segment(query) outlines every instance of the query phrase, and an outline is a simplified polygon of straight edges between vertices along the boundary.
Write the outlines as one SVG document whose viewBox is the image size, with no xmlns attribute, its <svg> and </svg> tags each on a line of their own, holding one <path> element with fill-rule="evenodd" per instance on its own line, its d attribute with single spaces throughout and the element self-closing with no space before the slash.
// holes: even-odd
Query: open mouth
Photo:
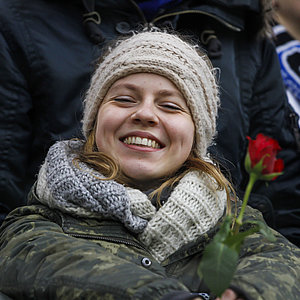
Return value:
<svg viewBox="0 0 300 300">
<path fill-rule="evenodd" d="M 144 138 L 136 136 L 131 136 L 127 137 L 122 140 L 123 142 L 124 143 L 130 145 L 135 145 L 144 147 L 148 147 L 151 148 L 158 149 L 162 148 L 162 144 L 161 146 L 157 141 L 147 138 Z"/>
</svg>

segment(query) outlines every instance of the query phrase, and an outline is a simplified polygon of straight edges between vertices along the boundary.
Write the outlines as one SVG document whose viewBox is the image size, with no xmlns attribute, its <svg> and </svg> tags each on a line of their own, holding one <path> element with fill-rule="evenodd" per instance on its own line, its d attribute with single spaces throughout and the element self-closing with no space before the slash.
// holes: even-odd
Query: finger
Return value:
<svg viewBox="0 0 300 300">
<path fill-rule="evenodd" d="M 237 299 L 237 295 L 233 290 L 229 289 L 227 289 L 222 295 L 220 300 L 235 300 Z"/>
</svg>

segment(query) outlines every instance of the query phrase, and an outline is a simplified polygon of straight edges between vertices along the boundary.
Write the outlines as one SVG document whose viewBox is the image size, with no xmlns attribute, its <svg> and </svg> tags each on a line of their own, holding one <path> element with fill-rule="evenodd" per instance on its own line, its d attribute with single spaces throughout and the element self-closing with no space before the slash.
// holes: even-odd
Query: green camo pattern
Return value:
<svg viewBox="0 0 300 300">
<path fill-rule="evenodd" d="M 181 248 L 161 264 L 155 261 L 141 243 L 119 223 L 110 220 L 78 219 L 40 205 L 33 205 L 15 209 L 2 225 L 0 232 L 0 291 L 15 299 L 100 299 L 107 300 L 130 299 L 156 300 L 175 291 L 207 292 L 207 289 L 197 274 L 197 267 L 200 261 L 204 247 L 211 239 L 217 228 L 204 235 L 200 239 Z M 242 249 L 238 268 L 231 285 L 246 292 L 250 299 L 257 300 L 300 300 L 300 250 L 276 232 L 277 242 L 267 242 L 258 233 L 247 238 Z M 252 219 L 263 218 L 255 209 L 247 208 L 246 218 Z M 145 257 L 153 261 L 150 266 L 144 266 L 142 262 Z"/>
</svg>

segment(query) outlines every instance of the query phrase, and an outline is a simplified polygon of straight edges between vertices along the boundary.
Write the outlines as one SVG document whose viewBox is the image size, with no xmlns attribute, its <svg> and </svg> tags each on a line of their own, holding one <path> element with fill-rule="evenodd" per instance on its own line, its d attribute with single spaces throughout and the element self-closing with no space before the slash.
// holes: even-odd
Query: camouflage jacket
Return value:
<svg viewBox="0 0 300 300">
<path fill-rule="evenodd" d="M 0 291 L 14 299 L 138 299 L 175 299 L 170 296 L 175 291 L 209 292 L 197 274 L 197 269 L 204 248 L 216 231 L 217 227 L 195 241 L 184 246 L 160 264 L 156 262 L 146 248 L 128 231 L 118 222 L 111 220 L 80 219 L 51 209 L 36 202 L 32 205 L 18 208 L 11 212 L 2 225 L 0 235 Z M 246 292 L 247 299 L 264 300 L 300 299 L 300 249 L 294 246 L 283 237 L 275 232 L 277 239 L 275 243 L 263 240 L 259 233 L 246 238 L 241 254 L 237 271 L 232 282 L 232 287 Z M 258 212 L 249 208 L 247 212 L 247 218 L 262 218 Z"/>
</svg>

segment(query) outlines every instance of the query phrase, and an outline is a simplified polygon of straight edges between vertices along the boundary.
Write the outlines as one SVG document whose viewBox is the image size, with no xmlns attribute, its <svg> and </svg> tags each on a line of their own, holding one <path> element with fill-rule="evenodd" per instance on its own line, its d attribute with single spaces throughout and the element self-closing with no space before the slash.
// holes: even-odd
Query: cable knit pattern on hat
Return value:
<svg viewBox="0 0 300 300">
<path fill-rule="evenodd" d="M 130 74 L 146 72 L 161 75 L 172 81 L 182 94 L 186 100 L 196 127 L 196 151 L 198 156 L 203 158 L 206 156 L 207 148 L 211 144 L 216 131 L 216 120 L 219 101 L 218 90 L 213 73 L 204 58 L 199 55 L 195 48 L 184 41 L 175 35 L 161 32 L 142 32 L 120 42 L 104 59 L 95 72 L 92 78 L 90 87 L 86 94 L 83 121 L 83 133 L 87 138 L 94 125 L 99 107 L 105 96 L 108 90 L 115 81 Z"/>
<path fill-rule="evenodd" d="M 190 172 L 183 177 L 173 191 L 165 204 L 157 211 L 146 195 L 139 190 L 123 186 L 114 181 L 102 181 L 103 175 L 81 162 L 76 165 L 74 161 L 75 156 L 74 151 L 82 145 L 82 141 L 61 141 L 53 145 L 50 149 L 38 177 L 36 192 L 41 203 L 64 212 L 83 217 L 103 219 L 110 218 L 120 221 L 127 228 L 131 231 L 138 234 L 139 239 L 159 262 L 162 261 L 182 246 L 200 236 L 214 226 L 222 215 L 226 204 L 226 192 L 217 190 L 215 181 L 207 175 L 194 171 Z"/>
</svg>

